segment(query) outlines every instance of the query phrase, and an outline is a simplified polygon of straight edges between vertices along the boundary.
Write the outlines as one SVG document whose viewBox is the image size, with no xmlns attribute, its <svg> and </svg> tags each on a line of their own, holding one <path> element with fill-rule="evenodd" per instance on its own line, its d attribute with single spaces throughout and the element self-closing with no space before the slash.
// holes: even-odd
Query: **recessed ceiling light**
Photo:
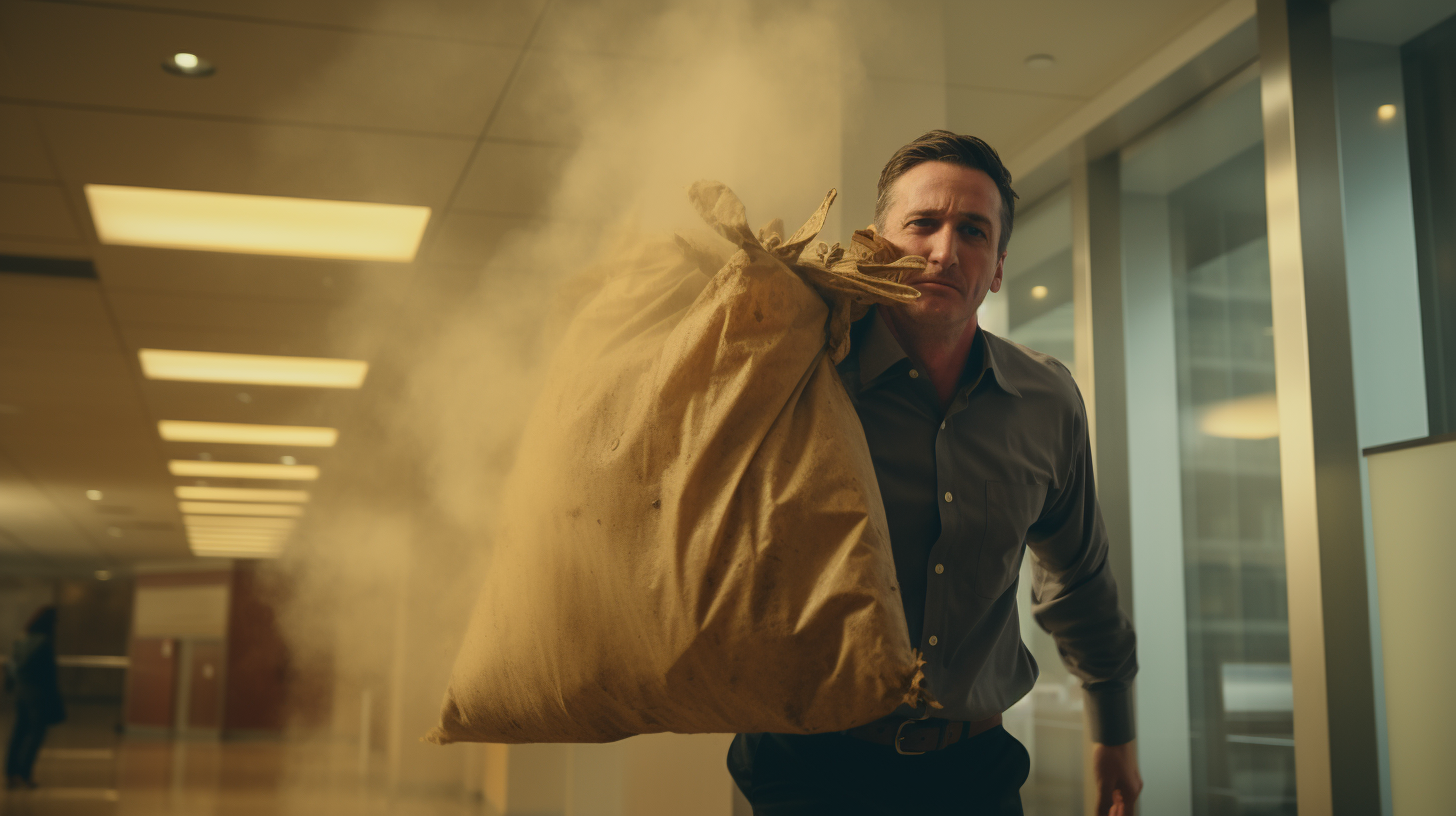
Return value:
<svg viewBox="0 0 1456 816">
<path fill-rule="evenodd" d="M 103 493 L 99 490 L 92 489 L 86 491 L 85 494 L 86 498 L 93 501 L 99 501 L 103 499 Z"/>
<path fill-rule="evenodd" d="M 1032 54 L 1025 59 L 1025 65 L 1030 68 L 1040 70 L 1051 68 L 1055 65 L 1056 61 L 1055 57 L 1049 54 Z"/>
<path fill-rule="evenodd" d="M 1391 121 L 1397 116 L 1397 107 L 1393 104 L 1382 104 L 1377 109 L 1377 116 L 1380 121 Z"/>
<path fill-rule="evenodd" d="M 179 499 L 211 501 L 257 501 L 303 503 L 309 502 L 309 492 L 300 490 L 183 486 L 179 486 L 174 489 L 175 496 Z"/>
<path fill-rule="evenodd" d="M 170 73 L 184 77 L 201 78 L 213 75 L 216 70 L 214 65 L 209 61 L 189 52 L 179 52 L 174 54 L 162 63 L 162 67 Z"/>
<path fill-rule="evenodd" d="M 101 242 L 109 244 L 273 255 L 404 262 L 413 261 L 431 212 L 429 207 L 89 184 L 83 187 Z"/>
<path fill-rule="evenodd" d="M 145 376 L 149 379 L 355 389 L 361 387 L 368 370 L 368 362 L 357 360 L 147 349 L 141 349 L 138 353 Z M 238 394 L 239 401 L 248 402 L 246 394 Z"/>
<path fill-rule="evenodd" d="M 315 447 L 332 447 L 337 440 L 337 429 L 325 427 L 272 425 L 163 420 L 158 423 L 159 433 L 164 440 L 178 442 L 206 442 L 236 444 L 252 444 Z"/>
<path fill-rule="evenodd" d="M 203 461 L 189 460 L 172 460 L 168 462 L 169 471 L 172 475 L 182 477 L 197 477 L 307 481 L 317 480 L 319 476 L 319 467 L 311 465 L 299 465 Z"/>
<path fill-rule="evenodd" d="M 106 581 L 111 579 L 112 574 L 109 570 L 103 569 L 99 569 L 94 572 L 95 578 L 100 581 Z"/>
<path fill-rule="evenodd" d="M 199 501 L 180 501 L 178 505 L 181 512 L 185 514 L 198 514 L 285 517 L 297 517 L 303 515 L 303 508 L 295 504 L 264 503 L 205 502 Z"/>
<path fill-rule="evenodd" d="M 1031 296 L 1035 299 L 1044 299 L 1048 294 L 1048 288 L 1043 285 L 1035 285 L 1030 291 Z"/>
<path fill-rule="evenodd" d="M 184 517 L 184 523 L 190 530 L 194 528 L 213 528 L 281 530 L 286 531 L 294 529 L 296 521 L 290 518 L 239 516 L 228 517 L 222 516 L 189 515 Z"/>
</svg>

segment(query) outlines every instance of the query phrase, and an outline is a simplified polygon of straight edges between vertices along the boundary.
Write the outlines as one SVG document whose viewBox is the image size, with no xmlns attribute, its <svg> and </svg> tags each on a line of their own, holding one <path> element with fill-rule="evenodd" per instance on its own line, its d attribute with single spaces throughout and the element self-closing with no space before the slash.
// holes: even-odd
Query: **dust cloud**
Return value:
<svg viewBox="0 0 1456 816">
<path fill-rule="evenodd" d="M 708 235 L 686 201 L 686 188 L 699 178 L 723 181 L 742 197 L 755 224 L 781 216 L 793 230 L 841 179 L 845 110 L 862 72 L 844 3 L 782 2 L 680 3 L 554 3 L 544 10 L 487 134 L 559 149 L 553 172 L 529 191 L 543 205 L 466 263 L 432 263 L 430 236 L 408 281 L 358 293 L 343 323 L 364 328 L 344 343 L 372 360 L 370 378 L 304 524 L 275 568 L 292 588 L 283 621 L 301 671 L 331 676 L 333 702 L 326 718 L 338 738 L 355 739 L 367 728 L 369 744 L 385 754 L 391 782 L 460 772 L 440 759 L 442 749 L 415 742 L 434 723 L 456 649 L 488 561 L 496 502 L 542 370 L 582 271 L 621 245 L 680 232 Z M 844 242 L 848 234 L 834 213 L 821 238 Z"/>
</svg>

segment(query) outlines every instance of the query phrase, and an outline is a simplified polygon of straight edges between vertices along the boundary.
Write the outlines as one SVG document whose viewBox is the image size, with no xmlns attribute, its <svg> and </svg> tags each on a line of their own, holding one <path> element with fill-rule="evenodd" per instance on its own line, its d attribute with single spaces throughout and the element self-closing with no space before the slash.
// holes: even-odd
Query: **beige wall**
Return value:
<svg viewBox="0 0 1456 816">
<path fill-rule="evenodd" d="M 174 586 L 158 587 L 138 586 L 135 598 L 132 636 L 137 638 L 154 637 L 221 638 L 226 637 L 229 587 L 221 583 L 198 586 Z"/>
<path fill-rule="evenodd" d="M 1412 816 L 1450 812 L 1456 792 L 1451 773 L 1452 758 L 1456 756 L 1456 697 L 1451 690 L 1451 678 L 1456 677 L 1456 639 L 1452 639 L 1456 618 L 1456 596 L 1449 584 L 1456 567 L 1456 440 L 1369 456 L 1370 491 L 1379 592 L 1394 816 Z"/>
</svg>

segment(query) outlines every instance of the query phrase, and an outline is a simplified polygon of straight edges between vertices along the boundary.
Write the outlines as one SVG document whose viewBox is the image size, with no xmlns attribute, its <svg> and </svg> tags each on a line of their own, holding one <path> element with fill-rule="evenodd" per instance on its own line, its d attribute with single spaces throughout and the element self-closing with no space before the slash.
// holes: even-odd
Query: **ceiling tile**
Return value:
<svg viewBox="0 0 1456 816">
<path fill-rule="evenodd" d="M 517 76 L 502 99 L 500 109 L 487 134 L 489 138 L 519 140 L 561 145 L 572 143 L 581 137 L 582 111 L 613 105 L 611 93 L 629 94 L 653 71 L 662 71 L 663 64 L 642 59 L 590 54 L 532 50 L 527 52 Z"/>
<path fill-rule="evenodd" d="M 953 131 L 980 137 L 997 150 L 1003 158 L 1014 154 L 1026 143 L 1052 124 L 1075 111 L 1082 104 L 1077 100 L 1033 94 L 1006 92 L 959 86 L 947 86 L 947 127 Z"/>
<path fill-rule="evenodd" d="M 518 46 L 523 44 L 545 0 L 411 0 L 407 3 L 362 3 L 357 0 L 212 0 L 130 0 L 124 3 L 104 2 L 95 4 L 122 7 L 141 7 L 205 15 L 221 15 L 244 19 L 345 28 L 356 30 L 464 40 L 499 45 Z"/>
<path fill-rule="evenodd" d="M 0 95 L 27 100 L 264 120 L 379 128 L 424 133 L 474 135 L 480 131 L 517 57 L 518 49 L 453 41 L 277 25 L 76 4 L 13 2 L 0 5 L 0 29 L 9 33 L 9 43 L 0 55 Z M 193 52 L 217 65 L 215 76 L 189 79 L 164 72 L 160 63 L 178 49 Z"/>
<path fill-rule="evenodd" d="M 48 157 L 31 109 L 27 106 L 0 104 L 0 176 L 33 179 L 54 179 L 55 175 Z"/>
<path fill-rule="evenodd" d="M 108 293 L 108 300 L 118 321 L 125 326 L 135 323 L 202 330 L 216 329 L 255 332 L 281 331 L 285 333 L 301 327 L 323 330 L 329 329 L 334 310 L 325 304 L 251 297 L 220 297 L 123 289 Z"/>
<path fill-rule="evenodd" d="M 55 153 L 62 176 L 72 184 L 97 183 L 340 200 L 357 200 L 442 207 L 467 161 L 474 140 L 364 132 L 315 127 L 223 122 L 172 117 L 50 109 L 39 112 L 40 123 Z"/>
<path fill-rule="evenodd" d="M 660 53 L 660 44 L 654 41 L 654 36 L 672 28 L 662 26 L 664 15 L 675 12 L 678 19 L 684 19 L 684 12 L 697 13 L 697 8 L 669 0 L 556 0 L 547 9 L 532 47 L 538 49 L 561 50 L 582 53 L 653 57 Z"/>
<path fill-rule="evenodd" d="M 1171 39 L 1223 4 L 1226 0 L 1101 0 L 1095 3 L 1060 0 L 1023 0 L 1013 3 L 990 0 L 965 0 L 945 4 L 944 32 L 947 82 L 968 86 L 1085 98 L 1091 97 L 1151 55 Z M 1024 60 L 1034 54 L 1050 54 L 1056 59 L 1051 68 L 1030 68 Z"/>
<path fill-rule="evenodd" d="M 510 215 L 537 215 L 543 211 L 571 153 L 568 147 L 489 141 L 484 141 L 480 146 L 454 200 L 454 207 Z"/>
<path fill-rule="evenodd" d="M 0 234 L 21 239 L 67 242 L 80 242 L 80 234 L 61 186 L 42 182 L 0 180 Z"/>
<path fill-rule="evenodd" d="M 366 291 L 379 289 L 398 290 L 406 286 L 413 270 L 409 264 L 375 263 L 113 246 L 99 246 L 96 253 L 97 272 L 107 291 L 139 289 L 179 294 L 254 297 L 311 302 L 324 306 L 344 304 Z"/>
<path fill-rule="evenodd" d="M 178 349 L 232 353 L 302 356 L 363 358 L 359 347 L 369 345 L 349 337 L 341 337 L 328 331 L 327 327 L 293 327 L 283 330 L 222 329 L 212 326 L 178 325 L 132 321 L 121 323 L 120 328 L 129 346 L 134 349 L 145 348 Z"/>
<path fill-rule="evenodd" d="M 433 263 L 466 265 L 482 268 L 508 235 L 533 223 L 530 219 L 492 215 L 458 210 L 447 213 L 433 242 L 427 249 L 427 260 Z"/>
<path fill-rule="evenodd" d="M 0 552 L 9 557 L 61 558 L 100 557 L 101 551 L 55 505 L 30 477 L 0 451 Z"/>
</svg>

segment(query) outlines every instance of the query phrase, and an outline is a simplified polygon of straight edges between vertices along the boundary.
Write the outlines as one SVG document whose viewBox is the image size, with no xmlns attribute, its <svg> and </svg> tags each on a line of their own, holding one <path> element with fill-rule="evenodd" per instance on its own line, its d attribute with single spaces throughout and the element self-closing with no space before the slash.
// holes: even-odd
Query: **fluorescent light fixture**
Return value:
<svg viewBox="0 0 1456 816">
<path fill-rule="evenodd" d="M 173 491 L 178 499 L 209 501 L 243 501 L 307 503 L 310 497 L 308 491 L 296 490 L 216 487 L 199 486 L 179 486 Z"/>
<path fill-rule="evenodd" d="M 165 441 L 240 444 L 251 444 L 320 447 L 331 447 L 336 443 L 338 435 L 337 429 L 324 427 L 251 424 L 163 420 L 158 422 L 159 434 Z"/>
<path fill-rule="evenodd" d="M 214 533 L 195 533 L 188 529 L 188 540 L 197 544 L 224 544 L 238 546 L 277 546 L 282 544 L 287 536 L 254 536 L 214 535 Z"/>
<path fill-rule="evenodd" d="M 296 523 L 292 518 L 239 516 L 229 517 L 209 515 L 186 515 L 183 522 L 189 529 L 198 528 L 221 529 L 236 529 L 240 528 L 278 530 L 288 531 L 293 529 Z"/>
<path fill-rule="evenodd" d="M 139 355 L 144 374 L 149 379 L 162 380 L 357 389 L 361 387 L 368 370 L 368 362 L 358 360 L 147 349 L 140 349 Z"/>
<path fill-rule="evenodd" d="M 430 215 L 429 207 L 89 184 L 83 187 L 100 240 L 105 244 L 308 257 L 406 262 L 413 261 Z"/>
<path fill-rule="evenodd" d="M 1203 410 L 1199 423 L 1201 432 L 1208 435 L 1221 438 L 1255 440 L 1276 438 L 1279 434 L 1279 422 L 1275 392 L 1268 392 L 1214 403 Z"/>
<path fill-rule="evenodd" d="M 303 508 L 295 504 L 277 504 L 217 502 L 179 501 L 179 508 L 183 514 L 198 514 L 252 516 L 297 517 L 303 515 Z"/>
<path fill-rule="evenodd" d="M 227 547 L 206 545 L 192 545 L 191 549 L 194 556 L 205 557 L 243 559 L 254 559 L 277 558 L 281 556 L 281 550 L 241 550 Z"/>
<path fill-rule="evenodd" d="M 168 464 L 169 472 L 177 477 L 256 479 L 299 481 L 313 481 L 319 478 L 319 467 L 311 465 L 248 463 L 189 460 L 171 460 Z"/>
</svg>

